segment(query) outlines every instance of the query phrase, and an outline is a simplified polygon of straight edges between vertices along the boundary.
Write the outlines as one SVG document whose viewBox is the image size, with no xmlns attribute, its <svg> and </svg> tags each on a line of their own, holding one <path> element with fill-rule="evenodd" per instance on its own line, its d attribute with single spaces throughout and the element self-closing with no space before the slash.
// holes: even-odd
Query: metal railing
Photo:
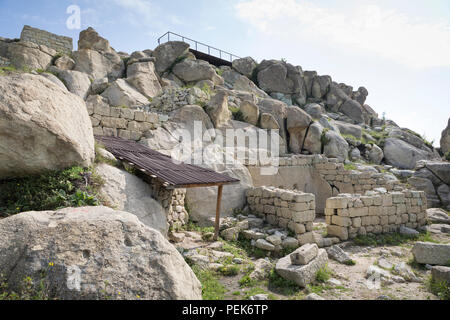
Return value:
<svg viewBox="0 0 450 320">
<path fill-rule="evenodd" d="M 237 56 L 228 52 L 222 50 L 197 41 L 178 34 L 169 31 L 159 38 L 158 39 L 158 45 L 165 42 L 160 40 L 164 40 L 167 36 L 167 42 L 171 41 L 175 41 L 176 40 L 171 40 L 171 35 L 176 38 L 181 38 L 181 41 L 190 44 L 189 42 L 193 43 L 195 47 L 191 46 L 191 48 L 197 51 L 201 52 L 206 53 L 205 51 L 200 50 L 200 48 L 207 47 L 207 54 L 213 56 L 218 57 L 224 61 L 226 56 L 229 56 L 229 61 L 231 62 L 235 59 L 239 59 L 241 58 Z M 211 54 L 214 52 L 218 52 L 218 56 L 217 54 Z"/>
</svg>

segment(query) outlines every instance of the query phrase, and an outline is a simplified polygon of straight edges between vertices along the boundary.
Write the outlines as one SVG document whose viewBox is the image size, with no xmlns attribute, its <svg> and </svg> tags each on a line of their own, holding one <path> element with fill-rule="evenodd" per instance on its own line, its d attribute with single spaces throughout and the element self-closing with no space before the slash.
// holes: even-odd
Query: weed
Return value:
<svg viewBox="0 0 450 320">
<path fill-rule="evenodd" d="M 61 171 L 56 171 L 38 176 L 0 181 L 0 188 L 2 191 L 0 194 L 0 216 L 6 217 L 20 212 L 31 211 L 36 211 L 57 210 L 66 207 L 95 206 L 100 204 L 98 197 L 100 188 L 104 182 L 98 175 L 96 175 L 93 168 L 74 167 Z"/>
<path fill-rule="evenodd" d="M 348 260 L 343 263 L 348 266 L 352 266 L 356 265 L 356 261 L 352 260 Z"/>
<path fill-rule="evenodd" d="M 316 281 L 320 283 L 324 283 L 328 281 L 331 278 L 332 272 L 331 268 L 330 270 L 327 264 L 323 268 L 319 269 L 316 273 Z"/>
<path fill-rule="evenodd" d="M 245 122 L 244 117 L 242 111 L 240 109 L 236 107 L 231 107 L 230 105 L 229 109 L 231 112 L 233 116 L 234 120 L 239 121 Z"/>
<path fill-rule="evenodd" d="M 229 277 L 238 275 L 240 271 L 240 267 L 236 265 L 232 265 L 228 264 L 221 267 L 220 267 L 218 271 L 223 275 Z"/>
<path fill-rule="evenodd" d="M 352 170 L 357 170 L 357 168 L 355 164 L 353 163 L 349 163 L 344 165 L 345 170 L 351 171 Z"/>
<path fill-rule="evenodd" d="M 220 283 L 218 279 L 217 274 L 212 271 L 202 269 L 197 266 L 193 266 L 192 269 L 195 274 L 202 285 L 202 294 L 203 300 L 223 300 L 224 296 L 227 291 L 223 284 Z"/>
<path fill-rule="evenodd" d="M 269 275 L 269 282 L 268 286 L 271 291 L 278 292 L 282 294 L 287 296 L 291 296 L 297 293 L 300 289 L 298 285 L 294 282 L 283 278 L 276 273 L 275 269 L 272 269 Z"/>
<path fill-rule="evenodd" d="M 450 288 L 449 284 L 445 281 L 438 281 L 434 280 L 431 276 L 426 280 L 426 285 L 429 291 L 437 296 L 442 300 L 450 300 Z"/>
</svg>

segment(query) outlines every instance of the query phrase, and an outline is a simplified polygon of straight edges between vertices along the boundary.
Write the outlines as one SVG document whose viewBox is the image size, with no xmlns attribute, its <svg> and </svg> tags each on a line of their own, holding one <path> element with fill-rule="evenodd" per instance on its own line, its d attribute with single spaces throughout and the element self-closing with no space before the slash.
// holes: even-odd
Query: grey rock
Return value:
<svg viewBox="0 0 450 320">
<path fill-rule="evenodd" d="M 427 210 L 427 216 L 429 221 L 434 224 L 450 224 L 450 217 L 447 213 L 447 212 L 442 209 L 438 208 L 432 208 Z"/>
<path fill-rule="evenodd" d="M 91 124 L 85 103 L 82 99 L 41 76 L 23 73 L 0 77 L 0 151 L 0 179 L 37 175 L 54 170 L 60 170 L 72 166 L 90 166 L 94 159 L 94 138 Z"/>
<path fill-rule="evenodd" d="M 399 232 L 400 234 L 412 237 L 418 236 L 420 233 L 416 230 L 403 226 L 401 226 L 399 230 Z"/>
<path fill-rule="evenodd" d="M 253 72 L 257 66 L 257 64 L 253 58 L 249 57 L 233 60 L 232 65 L 233 69 L 245 76 L 249 78 L 251 78 L 253 74 Z"/>
<path fill-rule="evenodd" d="M 312 282 L 316 279 L 316 274 L 318 270 L 322 268 L 326 265 L 328 261 L 328 257 L 326 251 L 323 249 L 319 249 L 317 257 L 308 264 L 303 266 L 299 266 L 291 264 L 290 256 L 287 256 L 278 260 L 275 269 L 278 274 L 285 279 L 293 281 L 301 287 L 304 287 Z"/>
<path fill-rule="evenodd" d="M 312 294 L 307 295 L 305 299 L 306 300 L 313 300 L 320 301 L 325 300 L 324 298 L 314 293 L 310 293 Z"/>
<path fill-rule="evenodd" d="M 176 41 L 171 41 L 160 45 L 154 50 L 152 54 L 156 59 L 155 66 L 157 71 L 161 76 L 165 72 L 176 62 L 178 58 L 182 57 L 186 57 L 189 52 L 189 44 L 184 42 Z"/>
<path fill-rule="evenodd" d="M 0 271 L 8 280 L 9 287 L 16 291 L 22 284 L 23 279 L 29 276 L 38 284 L 41 279 L 43 270 L 47 270 L 47 275 L 44 280 L 48 290 L 62 300 L 84 300 L 103 299 L 107 296 L 117 299 L 131 300 L 140 299 L 201 300 L 201 284 L 178 251 L 157 231 L 146 226 L 132 214 L 103 207 L 82 207 L 80 208 L 66 208 L 58 211 L 32 212 L 23 213 L 0 221 L 0 235 L 3 240 L 0 244 Z M 14 232 L 18 228 L 24 232 Z"/>
<path fill-rule="evenodd" d="M 450 259 L 450 244 L 439 244 L 423 242 L 416 242 L 412 250 L 414 257 L 417 262 L 422 264 L 439 265 L 446 265 Z"/>
<path fill-rule="evenodd" d="M 291 263 L 294 265 L 305 265 L 317 257 L 319 248 L 318 248 L 317 244 L 313 243 L 315 244 L 306 244 L 301 247 L 292 253 L 290 255 Z"/>
<path fill-rule="evenodd" d="M 450 284 L 450 267 L 440 266 L 436 266 L 431 269 L 431 273 L 434 280 L 438 282 L 442 282 L 444 281 L 448 283 L 446 284 Z"/>
<path fill-rule="evenodd" d="M 335 246 L 337 245 L 326 248 L 325 249 L 329 257 L 330 258 L 340 263 L 344 264 L 349 262 L 352 260 L 348 254 L 338 246 Z"/>
</svg>

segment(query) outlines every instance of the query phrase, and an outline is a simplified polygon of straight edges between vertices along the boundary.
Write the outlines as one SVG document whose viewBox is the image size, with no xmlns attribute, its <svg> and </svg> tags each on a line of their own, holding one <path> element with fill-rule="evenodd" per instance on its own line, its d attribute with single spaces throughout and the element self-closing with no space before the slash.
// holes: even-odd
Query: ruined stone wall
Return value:
<svg viewBox="0 0 450 320">
<path fill-rule="evenodd" d="M 27 41 L 35 43 L 40 45 L 44 45 L 57 51 L 58 52 L 73 52 L 73 39 L 69 37 L 61 36 L 42 30 L 30 27 L 25 25 L 22 31 L 20 41 Z"/>
<path fill-rule="evenodd" d="M 346 170 L 344 164 L 335 159 L 330 159 L 320 155 L 295 155 L 287 157 L 280 157 L 278 171 L 275 175 L 265 175 L 261 174 L 261 167 L 257 166 L 247 166 L 252 177 L 255 186 L 272 186 L 290 189 L 295 189 L 304 192 L 313 193 L 316 197 L 316 213 L 324 213 L 326 199 L 341 193 L 360 193 L 380 187 L 385 188 L 389 191 L 397 190 L 401 190 L 400 182 L 395 180 L 388 180 L 383 173 L 367 172 L 363 172 L 352 170 Z"/>
<path fill-rule="evenodd" d="M 174 189 L 174 190 L 165 188 L 161 183 L 155 181 L 151 181 L 150 185 L 153 191 L 152 197 L 160 203 L 164 209 L 166 213 L 168 225 L 172 228 L 178 228 L 186 224 L 189 220 L 189 216 L 185 208 L 185 203 L 186 189 Z"/>
<path fill-rule="evenodd" d="M 94 131 L 94 135 L 107 136 L 114 136 L 129 140 L 139 141 L 147 131 L 157 129 L 163 122 L 167 121 L 167 117 L 163 115 L 158 115 L 158 114 L 129 108 L 111 107 L 98 104 L 93 107 L 91 104 L 87 104 L 89 113 Z"/>
<path fill-rule="evenodd" d="M 338 236 L 343 241 L 354 238 L 359 235 L 388 233 L 397 232 L 401 226 L 414 229 L 426 225 L 426 211 L 427 207 L 426 194 L 421 191 L 417 191 L 405 190 L 401 192 L 387 192 L 384 190 L 367 191 L 364 196 L 358 195 L 342 194 L 336 197 L 327 199 L 325 213 L 328 226 L 328 236 Z"/>
<path fill-rule="evenodd" d="M 306 237 L 312 237 L 313 223 L 315 216 L 315 195 L 275 188 L 265 187 L 257 187 L 247 190 L 246 194 L 249 207 L 252 212 L 264 218 L 269 224 L 283 228 L 287 228 L 295 233 L 301 242 Z"/>
</svg>

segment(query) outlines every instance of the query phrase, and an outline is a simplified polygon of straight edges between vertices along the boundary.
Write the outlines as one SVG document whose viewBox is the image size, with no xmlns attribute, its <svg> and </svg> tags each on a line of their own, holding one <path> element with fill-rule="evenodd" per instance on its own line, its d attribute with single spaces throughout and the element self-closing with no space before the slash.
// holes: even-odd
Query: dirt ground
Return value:
<svg viewBox="0 0 450 320">
<path fill-rule="evenodd" d="M 236 275 L 227 276 L 217 273 L 217 280 L 226 288 L 226 292 L 223 296 L 223 300 L 240 300 L 245 299 L 252 295 L 260 293 L 268 294 L 270 299 L 281 300 L 303 299 L 310 293 L 315 293 L 328 300 L 374 300 L 378 299 L 393 300 L 436 300 L 440 299 L 429 291 L 426 284 L 432 272 L 425 267 L 412 263 L 413 259 L 411 252 L 414 242 L 410 242 L 395 246 L 358 246 L 352 241 L 341 244 L 343 249 L 355 263 L 354 265 L 345 265 L 329 259 L 328 267 L 331 272 L 329 281 L 322 283 L 314 283 L 308 288 L 299 288 L 286 294 L 271 286 L 269 281 L 261 281 L 253 287 L 241 287 L 239 282 L 245 275 L 243 271 L 245 266 L 255 262 L 257 258 L 249 256 L 240 264 L 241 272 Z M 397 283 L 392 281 L 388 284 L 383 281 L 377 283 L 366 280 L 366 271 L 372 265 L 377 265 L 380 258 L 382 258 L 393 266 L 403 262 L 414 272 L 419 282 L 411 282 Z M 222 251 L 222 246 L 228 242 L 223 241 L 214 243 L 203 241 L 200 232 L 189 232 L 182 243 L 175 244 L 185 250 L 200 249 L 203 255 L 209 250 Z M 450 243 L 450 234 L 431 234 L 433 240 L 443 243 Z M 320 218 L 315 221 L 314 229 L 319 232 L 326 226 Z M 274 266 L 277 259 L 270 259 Z M 394 275 L 390 268 L 384 269 Z"/>
</svg>

